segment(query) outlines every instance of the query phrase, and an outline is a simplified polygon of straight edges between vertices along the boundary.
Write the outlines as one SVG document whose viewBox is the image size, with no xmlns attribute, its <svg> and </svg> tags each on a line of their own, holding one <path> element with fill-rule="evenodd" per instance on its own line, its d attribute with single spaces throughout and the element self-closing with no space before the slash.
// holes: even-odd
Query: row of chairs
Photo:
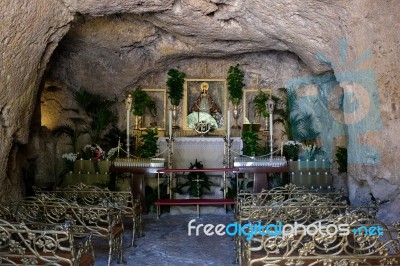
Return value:
<svg viewBox="0 0 400 266">
<path fill-rule="evenodd" d="M 239 193 L 235 205 L 235 216 L 238 228 L 242 229 L 236 237 L 237 259 L 240 265 L 334 265 L 344 263 L 359 265 L 390 265 L 389 263 L 400 259 L 400 243 L 397 235 L 400 231 L 399 223 L 392 226 L 386 225 L 374 218 L 378 210 L 378 204 L 374 203 L 366 206 L 351 207 L 341 193 L 331 190 L 318 190 L 301 188 L 289 183 L 288 185 L 259 193 Z M 381 235 L 376 235 L 369 234 L 369 228 L 380 229 Z M 347 234 L 341 235 L 334 230 L 339 228 Z M 296 225 L 298 230 L 292 230 Z"/>
<path fill-rule="evenodd" d="M 82 232 L 79 237 L 75 235 L 69 223 L 48 225 L 42 223 L 28 224 L 1 219 L 0 220 L 0 265 L 46 265 L 59 266 L 63 265 L 76 266 L 85 266 L 94 265 L 95 257 L 92 242 L 92 232 L 85 234 Z"/>
<path fill-rule="evenodd" d="M 124 217 L 131 217 L 132 221 L 132 234 L 131 245 L 134 244 L 137 230 L 141 235 L 142 233 L 140 200 L 133 198 L 130 191 L 116 192 L 94 186 L 79 184 L 79 185 L 63 188 L 58 188 L 52 191 L 46 191 L 35 187 L 36 195 L 19 201 L 4 203 L 0 204 L 0 218 L 12 225 L 4 226 L 6 234 L 10 234 L 11 227 L 16 228 L 21 228 L 21 226 L 27 230 L 41 230 L 42 234 L 47 234 L 56 227 L 60 228 L 60 226 L 69 223 L 68 229 L 72 234 L 69 242 L 73 243 L 76 237 L 80 239 L 90 234 L 88 244 L 91 248 L 91 237 L 99 237 L 107 239 L 109 248 L 108 255 L 108 266 L 115 257 L 121 264 L 123 261 L 123 249 Z M 0 246 L 2 247 L 0 252 L 9 253 L 7 258 L 13 258 L 15 251 L 11 245 Z M 30 254 L 31 257 L 17 258 L 18 263 L 22 265 L 28 260 L 37 259 L 38 254 Z M 82 260 L 74 257 L 72 265 L 91 265 L 88 259 Z M 60 265 L 67 265 L 63 259 L 59 259 Z M 19 237 L 20 242 L 28 243 L 23 237 Z M 32 232 L 26 232 L 26 236 L 32 234 Z M 90 248 L 83 248 L 90 253 Z M 28 249 L 38 249 L 32 246 Z M 52 263 L 58 264 L 53 259 Z"/>
<path fill-rule="evenodd" d="M 60 187 L 50 191 L 35 187 L 34 186 L 35 196 L 46 195 L 64 199 L 69 202 L 75 202 L 82 206 L 101 205 L 113 206 L 120 209 L 124 218 L 131 218 L 132 226 L 131 246 L 134 246 L 134 242 L 137 234 L 136 233 L 137 231 L 139 236 L 143 236 L 142 210 L 141 205 L 140 198 L 133 196 L 131 191 L 111 191 L 107 188 L 101 188 L 96 186 L 79 183 L 79 184 L 66 187 Z"/>
</svg>

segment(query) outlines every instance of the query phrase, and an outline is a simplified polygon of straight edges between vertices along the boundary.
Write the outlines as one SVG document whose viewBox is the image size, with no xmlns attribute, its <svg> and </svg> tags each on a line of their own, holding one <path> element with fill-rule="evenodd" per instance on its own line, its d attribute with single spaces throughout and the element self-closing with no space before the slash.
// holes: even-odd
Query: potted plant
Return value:
<svg viewBox="0 0 400 266">
<path fill-rule="evenodd" d="M 203 194 L 203 190 L 205 189 L 210 190 L 212 183 L 209 179 L 205 172 L 189 172 L 189 173 L 186 177 L 186 182 L 181 184 L 178 184 L 174 190 L 175 192 L 182 193 L 182 189 L 187 186 L 187 191 L 189 195 L 193 197 L 198 198 Z M 190 163 L 190 165 L 189 169 L 202 169 L 204 168 L 202 163 L 196 159 L 194 164 Z"/>
<path fill-rule="evenodd" d="M 243 154 L 249 156 L 253 157 L 257 155 L 261 149 L 259 142 L 260 140 L 256 131 L 254 131 L 252 127 L 253 126 L 251 123 L 249 130 L 245 131 L 242 132 L 243 150 Z"/>
<path fill-rule="evenodd" d="M 244 71 L 239 68 L 239 64 L 235 65 L 237 66 L 230 66 L 229 70 L 228 71 L 227 82 L 227 86 L 230 100 L 233 105 L 238 105 L 242 99 L 243 95 L 243 89 L 244 85 L 243 81 L 244 77 Z"/>
<path fill-rule="evenodd" d="M 283 152 L 287 160 L 291 160 L 296 161 L 298 160 L 299 153 L 303 145 L 299 142 L 297 141 L 289 140 L 283 144 Z"/>
<path fill-rule="evenodd" d="M 335 155 L 336 157 L 336 162 L 338 165 L 338 172 L 341 173 L 347 173 L 347 164 L 348 166 L 347 157 L 347 148 L 345 147 L 337 147 L 337 150 Z"/>
<path fill-rule="evenodd" d="M 269 98 L 267 94 L 264 92 L 260 90 L 258 94 L 254 97 L 253 101 L 255 114 L 256 121 L 254 122 L 259 123 L 261 123 L 260 118 L 263 117 L 265 122 L 265 130 L 268 130 L 268 121 L 269 113 L 267 109 L 266 104 Z"/>
<path fill-rule="evenodd" d="M 173 120 L 176 121 L 178 116 L 179 111 L 178 107 L 182 98 L 183 98 L 184 80 L 186 76 L 186 74 L 176 69 L 170 69 L 168 72 L 168 79 L 166 83 L 168 90 L 168 97 L 170 100 L 172 107 L 171 106 Z M 174 128 L 178 128 L 180 127 L 176 125 L 176 122 L 174 122 Z"/>
<path fill-rule="evenodd" d="M 274 117 L 274 124 L 281 124 L 283 127 L 282 133 L 282 137 L 286 136 L 287 140 L 304 141 L 312 142 L 318 138 L 320 134 L 318 130 L 315 127 L 314 114 L 307 112 L 302 111 L 298 101 L 296 90 L 283 88 L 278 88 L 278 90 L 282 96 L 282 99 L 273 96 L 272 98 L 275 102 L 275 108 L 273 113 Z"/>
<path fill-rule="evenodd" d="M 151 112 L 149 113 L 154 113 L 158 110 L 156 110 L 156 105 L 153 99 L 139 86 L 138 86 L 135 91 L 131 93 L 133 100 L 132 113 L 136 116 L 135 127 L 135 128 L 139 128 L 139 126 L 141 122 L 141 117 L 144 115 L 146 108 Z"/>
<path fill-rule="evenodd" d="M 113 112 L 112 107 L 115 104 L 116 100 L 110 100 L 100 95 L 91 93 L 81 88 L 73 94 L 74 99 L 78 104 L 85 112 L 89 118 L 88 124 L 85 129 L 85 132 L 89 134 L 91 139 L 92 143 L 100 143 L 104 133 L 109 126 L 116 123 L 118 118 Z"/>
<path fill-rule="evenodd" d="M 227 82 L 227 86 L 229 94 L 229 98 L 233 106 L 233 110 L 232 113 L 234 120 L 235 118 L 235 123 L 234 128 L 240 128 L 238 125 L 238 119 L 240 115 L 240 108 L 239 104 L 242 99 L 243 95 L 243 89 L 244 85 L 243 81 L 244 77 L 244 71 L 239 68 L 239 64 L 235 65 L 237 66 L 230 66 L 229 70 L 228 71 Z"/>
<path fill-rule="evenodd" d="M 166 83 L 168 90 L 168 98 L 169 98 L 172 105 L 179 106 L 180 102 L 183 97 L 183 90 L 184 80 L 186 76 L 186 74 L 185 73 L 175 69 L 170 69 L 168 72 L 168 79 Z"/>
<path fill-rule="evenodd" d="M 141 135 L 140 137 L 142 144 L 140 147 L 139 152 L 140 157 L 145 158 L 156 156 L 155 155 L 158 149 L 157 143 L 158 139 L 157 133 L 157 129 L 156 128 L 154 129 L 148 129 L 146 130 L 146 134 Z"/>
</svg>

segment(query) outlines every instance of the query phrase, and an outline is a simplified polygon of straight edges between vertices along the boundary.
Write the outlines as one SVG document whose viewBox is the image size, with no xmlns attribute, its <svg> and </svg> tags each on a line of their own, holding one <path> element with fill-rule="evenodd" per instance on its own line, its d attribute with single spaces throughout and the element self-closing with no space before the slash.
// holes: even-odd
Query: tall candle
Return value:
<svg viewBox="0 0 400 266">
<path fill-rule="evenodd" d="M 169 136 L 171 139 L 173 134 L 172 129 L 172 110 L 169 110 Z"/>
<path fill-rule="evenodd" d="M 279 155 L 283 156 L 283 142 L 281 142 L 281 154 Z"/>
<path fill-rule="evenodd" d="M 118 144 L 117 153 L 117 157 L 119 157 L 120 149 L 120 139 L 119 137 Z"/>
<path fill-rule="evenodd" d="M 230 118 L 230 111 L 228 108 L 227 115 L 227 137 L 228 141 L 230 138 L 230 126 L 231 128 L 230 123 L 231 125 Z"/>
<path fill-rule="evenodd" d="M 130 153 L 130 109 L 128 109 L 127 112 L 127 133 L 126 131 L 127 135 L 127 157 L 129 157 Z"/>
<path fill-rule="evenodd" d="M 273 116 L 271 112 L 269 115 L 269 119 L 270 135 L 270 156 L 272 159 L 273 155 Z"/>
<path fill-rule="evenodd" d="M 129 159 L 130 153 L 130 116 L 132 101 L 133 100 L 131 94 L 129 94 L 125 101 L 127 113 L 127 131 L 126 129 L 127 137 L 127 144 L 126 142 L 127 150 L 127 156 Z"/>
</svg>

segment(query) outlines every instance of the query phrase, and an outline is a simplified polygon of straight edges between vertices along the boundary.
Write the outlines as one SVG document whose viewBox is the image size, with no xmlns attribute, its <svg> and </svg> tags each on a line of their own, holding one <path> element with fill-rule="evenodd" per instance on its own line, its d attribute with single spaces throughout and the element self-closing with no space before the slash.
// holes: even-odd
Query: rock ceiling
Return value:
<svg viewBox="0 0 400 266">
<path fill-rule="evenodd" d="M 254 1 L 250 3 L 241 1 L 175 1 L 172 5 L 168 1 L 162 5 L 152 5 L 148 3 L 144 6 L 138 3 L 133 13 L 129 13 L 129 7 L 114 12 L 100 5 L 97 10 L 92 7 L 80 7 L 82 13 L 89 13 L 105 16 L 96 17 L 85 15 L 77 15 L 71 29 L 61 42 L 52 58 L 49 79 L 64 82 L 73 87 L 81 86 L 98 91 L 104 88 L 107 93 L 119 94 L 120 90 L 131 84 L 140 83 L 144 76 L 155 73 L 164 77 L 167 69 L 193 58 L 204 58 L 217 59 L 255 53 L 266 53 L 272 51 L 284 51 L 296 54 L 314 74 L 331 70 L 331 66 L 318 60 L 316 56 L 317 52 L 322 52 L 329 57 L 337 50 L 337 40 L 344 34 L 342 29 L 347 11 L 340 0 L 333 3 L 322 1 L 301 1 L 301 5 L 294 4 L 288 5 L 281 1 Z M 111 2 L 106 6 L 112 6 Z"/>
</svg>

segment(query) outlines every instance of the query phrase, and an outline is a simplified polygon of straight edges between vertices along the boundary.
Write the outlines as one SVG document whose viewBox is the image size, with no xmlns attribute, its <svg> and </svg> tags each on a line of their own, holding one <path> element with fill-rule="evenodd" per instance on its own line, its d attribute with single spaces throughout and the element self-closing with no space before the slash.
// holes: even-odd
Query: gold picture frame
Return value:
<svg viewBox="0 0 400 266">
<path fill-rule="evenodd" d="M 185 79 L 184 86 L 183 113 L 182 111 L 182 126 L 183 130 L 193 130 L 192 124 L 198 113 L 196 111 L 199 106 L 198 104 L 202 93 L 206 93 L 209 105 L 210 105 L 210 118 L 216 126 L 215 131 L 222 131 L 226 128 L 227 94 L 227 90 L 226 79 Z"/>
<path fill-rule="evenodd" d="M 245 89 L 243 95 L 243 122 L 244 124 L 249 123 L 259 123 L 263 121 L 257 121 L 253 103 L 254 97 L 261 91 L 268 94 L 269 96 L 272 92 L 272 88 L 259 88 L 257 89 Z"/>
<path fill-rule="evenodd" d="M 157 110 L 156 114 L 151 114 L 147 107 L 142 118 L 142 121 L 140 129 L 143 130 L 147 128 L 156 128 L 159 130 L 166 130 L 166 106 L 167 100 L 166 93 L 166 89 L 160 88 L 146 88 L 142 89 L 154 100 L 156 106 L 156 110 Z"/>
</svg>

